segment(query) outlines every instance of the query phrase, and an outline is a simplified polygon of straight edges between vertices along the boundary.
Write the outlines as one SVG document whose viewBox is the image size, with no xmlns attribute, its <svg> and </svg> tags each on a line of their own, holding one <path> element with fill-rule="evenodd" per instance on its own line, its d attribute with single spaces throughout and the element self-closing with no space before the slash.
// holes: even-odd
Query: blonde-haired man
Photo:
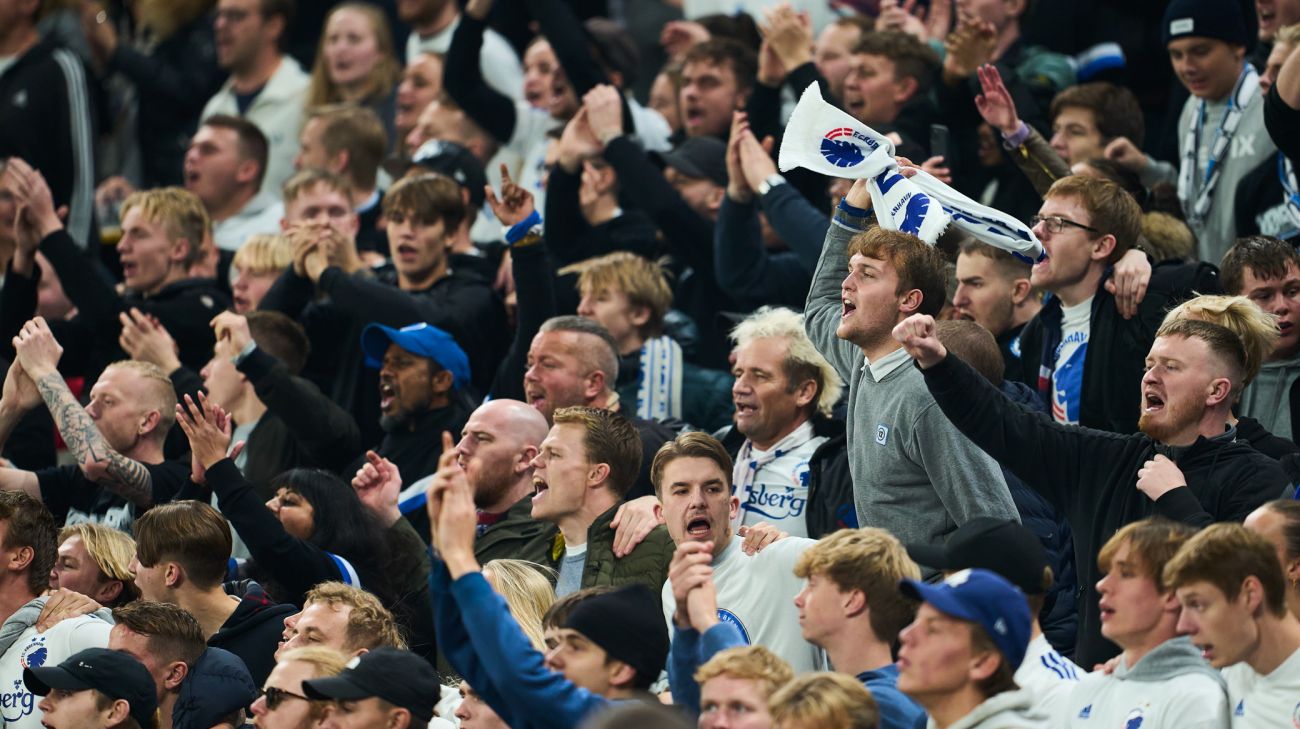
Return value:
<svg viewBox="0 0 1300 729">
<path fill-rule="evenodd" d="M 620 361 L 615 389 L 621 401 L 635 406 L 637 416 L 644 419 L 680 419 L 707 431 L 725 426 L 731 415 L 731 404 L 726 396 L 731 382 L 725 373 L 696 366 L 684 360 L 682 348 L 674 339 L 664 333 L 665 319 L 673 300 L 666 273 L 659 264 L 627 251 L 618 251 L 577 264 L 563 271 L 578 270 L 579 316 L 596 321 L 607 329 L 615 341 Z"/>
<path fill-rule="evenodd" d="M 123 356 L 117 342 L 122 329 L 121 318 L 135 308 L 158 319 L 175 341 L 182 363 L 197 370 L 209 358 L 214 337 L 207 323 L 230 302 L 212 279 L 194 277 L 190 270 L 202 264 L 211 234 L 211 223 L 198 197 L 178 186 L 137 192 L 127 198 L 121 210 L 123 237 L 117 246 L 126 292 L 122 295 L 92 266 L 87 266 L 85 253 L 70 236 L 56 213 L 44 179 L 21 160 L 10 159 L 3 180 L 23 212 L 12 268 L 4 289 L 5 309 L 35 312 L 37 301 L 36 251 L 45 255 L 78 312 L 69 322 L 57 324 L 85 339 L 86 357 L 63 368 L 66 375 L 84 374 L 93 379 L 104 365 Z"/>
<path fill-rule="evenodd" d="M 699 687 L 699 729 L 719 729 L 730 725 L 724 720 L 741 711 L 748 717 L 746 725 L 752 729 L 760 729 L 764 720 L 770 725 L 771 718 L 768 712 L 768 699 L 793 679 L 795 674 L 787 663 L 762 645 L 728 648 L 717 653 L 694 672 L 694 680 Z"/>
<path fill-rule="evenodd" d="M 881 723 L 880 708 L 875 696 L 861 685 L 844 675 L 828 672 L 817 672 L 800 675 L 770 697 L 768 708 L 773 727 L 777 729 L 810 729 L 828 727 L 839 729 L 876 729 Z"/>
<path fill-rule="evenodd" d="M 296 649 L 311 646 L 322 646 L 334 649 L 353 657 L 382 646 L 406 649 L 407 645 L 392 613 L 371 593 L 340 582 L 325 582 L 318 585 L 306 594 L 302 611 L 285 618 L 282 640 L 274 656 L 279 660 Z"/>
<path fill-rule="evenodd" d="M 22 416 L 43 403 L 49 410 L 77 463 L 33 472 L 0 467 L 0 489 L 22 491 L 41 500 L 61 523 L 101 522 L 118 529 L 129 530 L 137 511 L 170 500 L 189 479 L 189 464 L 164 460 L 163 443 L 175 420 L 176 394 L 168 377 L 154 365 L 130 360 L 109 364 L 90 391 L 90 402 L 83 407 L 69 389 L 57 367 L 63 350 L 43 318 L 38 317 L 26 323 L 14 342 L 18 354 L 8 374 L 0 401 L 0 445 L 6 440 Z"/>
<path fill-rule="evenodd" d="M 304 681 L 336 676 L 346 668 L 348 656 L 326 647 L 306 647 L 289 651 L 281 655 L 265 681 L 260 696 L 250 707 L 254 725 L 260 729 L 270 729 L 282 727 L 318 727 L 329 703 L 304 699 Z"/>
<path fill-rule="evenodd" d="M 1177 626 L 1179 633 L 1188 635 L 1212 666 L 1221 668 L 1228 687 L 1228 706 L 1233 709 L 1232 726 L 1238 729 L 1285 726 L 1296 721 L 1297 698 L 1300 694 L 1300 621 L 1288 611 L 1286 582 L 1274 548 L 1268 540 L 1238 524 L 1218 523 L 1190 538 L 1162 570 L 1165 585 L 1175 592 L 1182 607 Z"/>
<path fill-rule="evenodd" d="M 731 333 L 734 359 L 732 397 L 735 408 L 734 425 L 719 432 L 721 442 L 733 459 L 732 489 L 741 502 L 736 527 L 767 522 L 792 535 L 816 538 L 842 527 L 857 527 L 844 424 L 830 415 L 844 387 L 841 378 L 805 334 L 803 315 L 788 309 L 763 307 L 737 325 Z"/>
<path fill-rule="evenodd" d="M 920 570 L 897 539 L 882 528 L 841 529 L 806 549 L 795 564 L 794 573 L 807 581 L 795 600 L 804 639 L 824 649 L 836 671 L 856 677 L 875 697 L 882 729 L 911 729 L 924 716 L 924 709 L 897 689 L 898 670 L 890 650 L 902 630 L 914 620 L 916 609 L 915 601 L 903 595 L 899 587 L 904 580 L 921 578 Z"/>
<path fill-rule="evenodd" d="M 124 532 L 101 524 L 81 523 L 65 527 L 60 531 L 57 558 L 49 577 L 50 589 L 67 589 L 87 596 L 105 606 L 114 607 L 136 600 L 139 596 L 130 569 L 130 564 L 135 555 L 135 544 L 132 538 Z"/>
</svg>

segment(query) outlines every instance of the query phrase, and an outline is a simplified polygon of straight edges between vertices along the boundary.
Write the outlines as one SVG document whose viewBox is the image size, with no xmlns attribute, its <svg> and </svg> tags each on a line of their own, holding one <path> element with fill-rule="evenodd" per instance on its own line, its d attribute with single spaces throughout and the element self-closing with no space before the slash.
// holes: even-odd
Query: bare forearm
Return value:
<svg viewBox="0 0 1300 729">
<path fill-rule="evenodd" d="M 63 438 L 79 464 L 104 464 L 105 470 L 100 483 L 122 497 L 139 506 L 147 506 L 152 503 L 151 476 L 142 464 L 126 457 L 111 448 L 85 410 L 72 394 L 59 374 L 54 372 L 38 378 L 36 384 Z"/>
<path fill-rule="evenodd" d="M 0 399 L 0 451 L 3 451 L 10 437 L 23 417 L 25 416 L 26 412 L 7 403 Z"/>
<path fill-rule="evenodd" d="M 42 500 L 37 476 L 34 472 L 13 468 L 0 468 L 0 491 L 20 491 L 40 501 Z"/>
</svg>

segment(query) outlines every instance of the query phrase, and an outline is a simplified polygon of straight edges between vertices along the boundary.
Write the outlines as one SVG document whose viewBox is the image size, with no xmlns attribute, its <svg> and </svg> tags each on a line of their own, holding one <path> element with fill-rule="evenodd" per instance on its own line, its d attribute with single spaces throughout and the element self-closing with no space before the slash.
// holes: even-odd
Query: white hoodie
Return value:
<svg viewBox="0 0 1300 729">
<path fill-rule="evenodd" d="M 1130 668 L 1122 662 L 1110 676 L 1098 671 L 1083 677 L 1063 705 L 1063 713 L 1053 726 L 1082 729 L 1226 729 L 1229 725 L 1227 698 L 1222 677 L 1205 662 L 1186 636 L 1169 640 L 1157 647 Z"/>
<path fill-rule="evenodd" d="M 986 700 L 965 716 L 948 727 L 948 729 L 1046 729 L 1052 725 L 1048 717 L 1035 709 L 1036 695 L 1031 689 L 1019 689 L 998 694 Z M 928 729 L 936 729 L 937 725 L 932 718 L 927 723 Z"/>
</svg>

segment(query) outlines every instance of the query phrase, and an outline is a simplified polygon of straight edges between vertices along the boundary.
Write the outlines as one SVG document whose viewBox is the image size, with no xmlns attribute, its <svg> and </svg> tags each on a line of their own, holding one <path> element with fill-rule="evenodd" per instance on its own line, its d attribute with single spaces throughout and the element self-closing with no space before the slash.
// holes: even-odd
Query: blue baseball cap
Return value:
<svg viewBox="0 0 1300 729">
<path fill-rule="evenodd" d="M 455 387 L 460 389 L 470 381 L 470 369 L 467 355 L 451 335 L 443 330 L 426 323 L 421 322 L 397 329 L 374 323 L 368 325 L 362 332 L 361 341 L 366 366 L 377 369 L 382 367 L 383 358 L 391 343 L 412 354 L 432 360 L 444 369 L 452 373 Z"/>
<path fill-rule="evenodd" d="M 940 583 L 930 584 L 917 580 L 904 580 L 899 584 L 903 594 L 926 603 L 948 616 L 980 625 L 1011 664 L 1013 671 L 1021 666 L 1030 641 L 1032 620 L 1025 594 L 1004 578 L 990 571 L 982 569 L 966 569 L 952 574 Z"/>
</svg>

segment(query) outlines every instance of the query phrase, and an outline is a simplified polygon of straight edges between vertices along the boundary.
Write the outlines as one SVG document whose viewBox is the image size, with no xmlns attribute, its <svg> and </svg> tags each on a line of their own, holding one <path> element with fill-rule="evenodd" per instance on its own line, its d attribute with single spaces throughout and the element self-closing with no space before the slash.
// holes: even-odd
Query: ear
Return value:
<svg viewBox="0 0 1300 729">
<path fill-rule="evenodd" d="M 442 370 L 431 376 L 431 385 L 434 393 L 441 395 L 450 391 L 454 383 L 454 376 L 450 371 Z"/>
<path fill-rule="evenodd" d="M 9 571 L 20 572 L 29 568 L 34 558 L 35 554 L 34 549 L 30 546 L 23 546 L 11 554 L 7 568 Z"/>
<path fill-rule="evenodd" d="M 1114 236 L 1110 234 L 1106 234 L 1097 239 L 1092 252 L 1091 259 L 1104 262 L 1108 260 L 1115 249 L 1117 242 Z"/>
<path fill-rule="evenodd" d="M 164 573 L 164 585 L 171 588 L 178 587 L 182 582 L 184 578 L 184 571 L 178 564 L 169 562 L 166 566 Z"/>
<path fill-rule="evenodd" d="M 599 370 L 595 370 L 587 375 L 587 382 L 585 395 L 589 399 L 593 399 L 601 394 L 606 390 L 607 382 L 607 377 L 605 373 Z"/>
<path fill-rule="evenodd" d="M 739 513 L 740 507 L 740 500 L 738 496 L 732 495 L 729 501 L 729 519 L 734 522 Z"/>
<path fill-rule="evenodd" d="M 901 315 L 905 317 L 918 312 L 923 302 L 924 296 L 920 289 L 911 289 L 903 294 L 899 301 L 898 309 Z"/>
<path fill-rule="evenodd" d="M 798 407 L 802 408 L 812 403 L 816 400 L 818 395 L 816 382 L 813 380 L 807 380 L 799 384 L 795 391 L 796 403 Z"/>
<path fill-rule="evenodd" d="M 911 99 L 916 93 L 919 87 L 917 80 L 909 76 L 896 77 L 894 84 L 895 91 L 893 97 L 895 102 L 901 104 Z"/>
<path fill-rule="evenodd" d="M 1169 592 L 1162 596 L 1163 603 L 1163 611 L 1170 612 L 1176 615 L 1182 610 L 1181 605 L 1174 590 L 1170 590 Z"/>
<path fill-rule="evenodd" d="M 1232 390 L 1232 385 L 1230 380 L 1226 378 L 1215 378 L 1207 387 L 1206 406 L 1211 408 L 1217 406 L 1223 401 L 1235 399 L 1235 395 Z"/>
<path fill-rule="evenodd" d="M 113 701 L 107 712 L 106 722 L 105 726 L 113 726 L 123 724 L 129 718 L 130 712 L 130 705 L 126 700 L 118 699 Z"/>
<path fill-rule="evenodd" d="M 659 523 L 663 523 L 665 521 L 663 505 L 662 504 L 662 497 L 657 494 L 657 500 L 653 507 L 653 512 L 656 519 Z"/>
<path fill-rule="evenodd" d="M 721 203 L 725 196 L 725 187 L 715 185 L 709 191 L 707 199 L 707 209 L 711 212 L 717 212 L 720 208 Z"/>
<path fill-rule="evenodd" d="M 638 305 L 633 307 L 630 317 L 632 324 L 638 328 L 642 327 L 648 322 L 651 315 L 651 311 L 649 307 L 644 305 Z"/>
<path fill-rule="evenodd" d="M 386 729 L 410 729 L 412 726 L 412 718 L 409 710 L 402 708 L 395 708 L 389 712 L 386 724 Z"/>
<path fill-rule="evenodd" d="M 604 463 L 596 463 L 589 467 L 587 478 L 589 486 L 604 485 L 610 474 L 611 470 L 609 465 Z"/>
<path fill-rule="evenodd" d="M 972 682 L 978 682 L 988 678 L 996 672 L 1002 659 L 999 653 L 995 651 L 983 651 L 972 656 L 969 672 Z"/>
<path fill-rule="evenodd" d="M 1238 599 L 1242 601 L 1243 605 L 1251 614 L 1255 614 L 1263 605 L 1264 600 L 1263 587 L 1261 582 L 1255 575 L 1249 575 L 1243 580 L 1239 594 Z"/>
<path fill-rule="evenodd" d="M 166 690 L 173 690 L 178 688 L 183 682 L 188 674 L 189 668 L 185 662 L 181 661 L 175 661 L 168 666 L 167 674 L 164 679 L 163 688 Z"/>
<path fill-rule="evenodd" d="M 1031 282 L 1027 277 L 1021 279 L 1017 279 L 1013 282 L 1012 293 L 1012 303 L 1017 306 L 1023 304 L 1029 297 L 1033 289 Z"/>
<path fill-rule="evenodd" d="M 350 161 L 350 152 L 346 149 L 341 149 L 335 154 L 333 158 L 329 160 L 328 165 L 331 171 L 339 175 L 343 175 Z"/>
<path fill-rule="evenodd" d="M 146 437 L 154 432 L 157 428 L 161 419 L 161 413 L 157 410 L 150 410 L 144 415 L 138 431 L 141 437 Z"/>
<path fill-rule="evenodd" d="M 168 257 L 171 264 L 182 264 L 190 257 L 192 245 L 188 238 L 177 238 L 172 241 Z"/>
<path fill-rule="evenodd" d="M 121 594 L 124 587 L 123 582 L 119 580 L 109 580 L 97 590 L 94 599 L 102 605 L 105 605 L 114 602 Z"/>
<path fill-rule="evenodd" d="M 624 687 L 629 685 L 636 679 L 636 671 L 628 664 L 615 659 L 608 659 L 607 665 L 609 684 L 615 687 Z"/>
<path fill-rule="evenodd" d="M 1026 7 L 1026 0 L 1003 0 L 1008 15 L 1015 18 L 1019 18 L 1024 14 Z"/>
<path fill-rule="evenodd" d="M 526 445 L 519 451 L 519 460 L 514 465 L 514 473 L 521 474 L 531 469 L 531 463 L 536 457 L 539 451 L 539 447 L 532 445 Z"/>
<path fill-rule="evenodd" d="M 248 184 L 252 183 L 256 180 L 259 170 L 259 166 L 257 162 L 253 160 L 245 160 L 239 164 L 236 170 L 236 180 L 242 183 Z"/>
<path fill-rule="evenodd" d="M 868 603 L 866 595 L 862 590 L 854 589 L 841 593 L 843 609 L 847 617 L 856 617 L 866 612 L 868 608 Z"/>
</svg>

